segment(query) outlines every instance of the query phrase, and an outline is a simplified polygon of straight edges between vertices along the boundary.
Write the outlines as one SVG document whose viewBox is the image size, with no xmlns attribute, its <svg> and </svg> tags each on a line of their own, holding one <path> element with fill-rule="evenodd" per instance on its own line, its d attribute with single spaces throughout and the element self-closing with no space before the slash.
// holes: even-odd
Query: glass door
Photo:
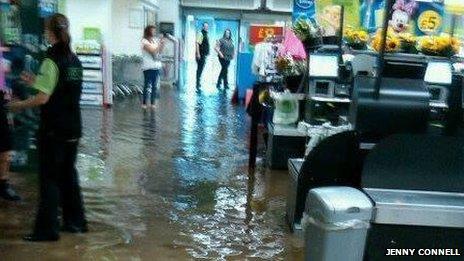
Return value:
<svg viewBox="0 0 464 261">
<path fill-rule="evenodd" d="M 227 28 L 231 30 L 237 53 L 239 41 L 239 26 L 240 24 L 238 20 L 234 20 L 216 19 L 212 16 L 205 15 L 196 17 L 188 14 L 185 21 L 185 56 L 184 56 L 186 79 L 186 84 L 187 88 L 195 88 L 196 74 L 197 65 L 196 64 L 196 36 L 201 30 L 203 23 L 207 22 L 209 25 L 210 54 L 207 60 L 202 77 L 202 86 L 205 91 L 215 91 L 218 77 L 221 69 L 217 54 L 214 49 L 218 40 L 223 37 L 224 32 Z M 236 73 L 237 63 L 235 58 L 231 63 L 229 70 L 229 83 L 232 89 L 236 82 Z"/>
</svg>

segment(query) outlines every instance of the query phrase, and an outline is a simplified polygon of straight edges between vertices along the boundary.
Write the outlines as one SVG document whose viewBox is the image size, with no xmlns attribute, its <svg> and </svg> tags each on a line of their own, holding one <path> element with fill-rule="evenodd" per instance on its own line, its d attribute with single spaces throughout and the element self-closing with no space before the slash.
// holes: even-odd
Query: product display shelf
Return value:
<svg viewBox="0 0 464 261">
<path fill-rule="evenodd" d="M 83 68 L 83 87 L 81 99 L 81 105 L 88 106 L 103 106 L 104 86 L 104 82 L 103 73 L 104 75 L 103 57 L 102 52 L 94 50 L 85 51 L 80 51 L 76 52 L 82 64 Z"/>
</svg>

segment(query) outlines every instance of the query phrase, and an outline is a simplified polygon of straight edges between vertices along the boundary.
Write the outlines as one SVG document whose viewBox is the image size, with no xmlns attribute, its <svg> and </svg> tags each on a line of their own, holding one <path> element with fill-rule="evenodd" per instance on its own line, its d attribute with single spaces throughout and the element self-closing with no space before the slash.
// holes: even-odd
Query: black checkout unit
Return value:
<svg viewBox="0 0 464 261">
<path fill-rule="evenodd" d="M 357 154 L 358 146 L 355 132 L 344 132 L 325 139 L 303 159 L 289 159 L 288 164 L 290 179 L 287 200 L 286 214 L 288 223 L 292 231 L 297 231 L 301 228 L 300 223 L 305 207 L 306 196 L 310 188 L 334 184 L 352 186 L 359 184 L 359 178 L 352 178 L 352 172 L 357 172 Z M 350 64 L 343 62 L 340 46 L 323 46 L 310 56 L 309 84 L 306 91 L 307 96 L 304 121 L 308 124 L 317 127 L 325 123 L 329 123 L 333 126 L 348 124 L 347 119 L 351 100 L 352 84 L 352 73 Z M 331 153 L 336 150 L 340 153 Z"/>
<path fill-rule="evenodd" d="M 365 189 L 374 202 L 385 195 L 379 189 L 412 191 L 421 190 L 419 197 L 415 193 L 402 195 L 407 198 L 415 197 L 419 199 L 421 194 L 436 190 L 445 193 L 464 192 L 464 145 L 463 138 L 457 138 L 462 122 L 462 75 L 453 74 L 450 60 L 433 58 L 420 55 L 399 55 L 395 54 L 384 57 L 384 69 L 380 83 L 379 99 L 374 98 L 377 78 L 372 76 L 356 75 L 353 81 L 353 94 L 349 102 L 348 118 L 353 127 L 353 131 L 337 134 L 324 140 L 303 159 L 292 159 L 288 162 L 291 179 L 291 185 L 287 201 L 287 220 L 292 230 L 299 228 L 307 193 L 312 188 L 327 186 L 348 186 Z M 426 235 L 429 239 L 422 242 L 429 247 L 436 246 L 446 238 L 444 233 L 450 233 L 451 238 L 464 237 L 463 230 L 459 228 L 427 228 L 423 230 L 413 227 L 409 235 L 403 232 L 403 225 L 384 224 L 374 225 L 367 245 L 367 257 L 371 260 L 382 260 L 386 248 L 412 248 L 411 244 Z M 331 98 L 332 102 L 342 97 L 337 97 L 335 78 L 315 78 L 310 81 L 309 92 L 311 98 L 308 103 Z M 433 198 L 437 201 L 449 199 L 457 203 L 456 195 Z M 315 58 L 328 61 L 334 58 L 320 57 Z M 308 119 L 315 123 L 310 111 Z M 434 236 L 427 232 L 442 233 Z M 400 133 L 407 136 L 393 136 Z M 404 246 L 398 242 L 405 242 Z"/>
<path fill-rule="evenodd" d="M 457 134 L 462 127 L 462 75 L 453 74 L 450 60 L 439 59 L 420 56 L 414 57 L 395 56 L 385 57 L 385 71 L 381 80 L 380 97 L 377 101 L 372 99 L 371 89 L 360 89 L 353 101 L 353 117 L 356 129 L 360 135 L 360 143 L 365 138 L 372 142 L 378 143 L 367 155 L 363 163 L 361 178 L 361 188 L 375 204 L 374 216 L 371 222 L 372 226 L 368 234 L 365 258 L 369 260 L 392 260 L 385 256 L 387 249 L 421 249 L 458 249 L 462 246 L 461 241 L 464 236 L 464 146 L 464 139 Z M 357 86 L 372 86 L 371 79 L 358 79 Z M 433 260 L 449 260 L 449 257 L 434 257 Z M 423 260 L 424 257 L 416 256 L 407 260 Z"/>
</svg>

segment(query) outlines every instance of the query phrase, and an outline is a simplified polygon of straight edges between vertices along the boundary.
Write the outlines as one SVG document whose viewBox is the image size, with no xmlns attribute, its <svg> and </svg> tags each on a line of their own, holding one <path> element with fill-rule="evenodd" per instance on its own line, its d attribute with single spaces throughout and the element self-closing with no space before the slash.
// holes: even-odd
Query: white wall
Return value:
<svg viewBox="0 0 464 261">
<path fill-rule="evenodd" d="M 112 0 L 70 0 L 66 2 L 66 15 L 68 16 L 71 25 L 70 30 L 73 41 L 78 41 L 83 39 L 83 29 L 86 27 L 95 27 L 100 28 L 103 35 L 104 44 L 111 49 L 112 40 L 111 39 L 111 8 Z"/>
<path fill-rule="evenodd" d="M 143 36 L 143 28 L 132 28 L 129 26 L 130 18 L 129 14 L 131 9 L 138 9 L 143 11 L 143 4 L 138 0 L 113 0 L 112 13 L 112 24 L 113 44 L 112 48 L 113 54 L 141 55 L 140 42 Z"/>
<path fill-rule="evenodd" d="M 175 36 L 178 38 L 182 37 L 181 36 L 182 24 L 181 20 L 180 1 L 178 0 L 159 0 L 159 3 L 158 1 L 160 11 L 159 13 L 159 17 L 158 21 L 161 22 L 171 22 L 175 24 Z"/>
</svg>

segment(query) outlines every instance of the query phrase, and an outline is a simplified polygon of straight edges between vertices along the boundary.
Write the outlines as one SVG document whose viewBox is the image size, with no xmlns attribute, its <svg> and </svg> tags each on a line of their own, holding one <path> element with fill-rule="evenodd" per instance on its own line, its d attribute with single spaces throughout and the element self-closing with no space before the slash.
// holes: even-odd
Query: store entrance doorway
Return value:
<svg viewBox="0 0 464 261">
<path fill-rule="evenodd" d="M 223 37 L 224 32 L 227 28 L 231 30 L 236 52 L 237 52 L 239 41 L 239 34 L 240 22 L 236 20 L 216 19 L 210 16 L 206 16 L 196 17 L 189 15 L 186 20 L 186 40 L 185 45 L 187 82 L 186 83 L 188 88 L 195 88 L 197 64 L 195 59 L 196 35 L 201 29 L 204 22 L 209 23 L 209 34 L 211 51 L 205 66 L 202 78 L 202 90 L 207 91 L 215 91 L 217 81 L 221 68 L 217 55 L 214 49 L 218 40 Z M 236 83 L 237 61 L 236 57 L 231 63 L 229 70 L 229 83 L 232 89 Z"/>
</svg>

